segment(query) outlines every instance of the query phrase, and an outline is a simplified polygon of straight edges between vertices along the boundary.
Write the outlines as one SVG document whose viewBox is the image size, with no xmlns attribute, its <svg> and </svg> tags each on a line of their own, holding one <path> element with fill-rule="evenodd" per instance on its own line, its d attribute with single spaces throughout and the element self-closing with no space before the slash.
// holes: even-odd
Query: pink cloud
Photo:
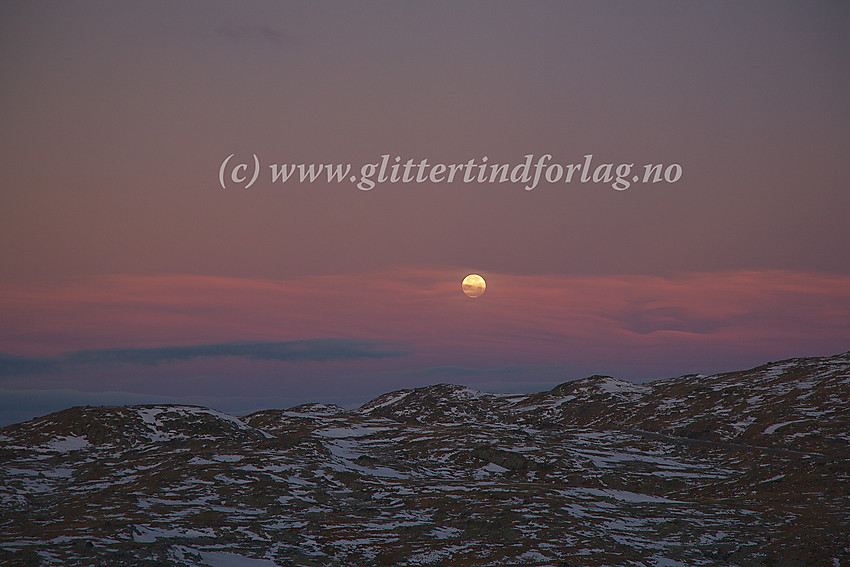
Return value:
<svg viewBox="0 0 850 567">
<path fill-rule="evenodd" d="M 705 360 L 746 355 L 758 358 L 828 354 L 850 349 L 850 276 L 780 271 L 745 271 L 684 274 L 665 278 L 648 276 L 536 276 L 484 273 L 489 285 L 484 296 L 473 301 L 460 293 L 461 270 L 406 268 L 382 272 L 307 277 L 287 280 L 261 280 L 182 275 L 160 276 L 102 276 L 25 287 L 5 284 L 0 291 L 0 351 L 18 354 L 45 355 L 85 348 L 133 347 L 257 340 L 281 341 L 329 337 L 372 339 L 406 344 L 417 355 L 411 360 L 418 366 L 449 364 L 490 367 L 508 364 L 570 364 L 648 367 L 665 360 Z"/>
</svg>

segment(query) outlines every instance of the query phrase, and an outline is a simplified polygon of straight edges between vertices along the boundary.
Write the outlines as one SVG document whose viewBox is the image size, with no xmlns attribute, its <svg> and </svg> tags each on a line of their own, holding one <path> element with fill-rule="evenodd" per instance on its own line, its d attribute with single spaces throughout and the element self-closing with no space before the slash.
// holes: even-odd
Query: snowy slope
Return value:
<svg viewBox="0 0 850 567">
<path fill-rule="evenodd" d="M 353 412 L 321 403 L 259 412 L 240 418 L 192 406 L 85 407 L 68 410 L 0 429 L 0 565 L 370 566 L 375 565 L 562 566 L 571 565 L 846 565 L 850 560 L 850 436 L 850 355 L 782 361 L 746 371 L 709 376 L 688 376 L 639 385 L 598 375 L 560 385 L 550 391 L 524 395 L 485 394 L 466 387 L 444 384 L 385 394 Z"/>
</svg>

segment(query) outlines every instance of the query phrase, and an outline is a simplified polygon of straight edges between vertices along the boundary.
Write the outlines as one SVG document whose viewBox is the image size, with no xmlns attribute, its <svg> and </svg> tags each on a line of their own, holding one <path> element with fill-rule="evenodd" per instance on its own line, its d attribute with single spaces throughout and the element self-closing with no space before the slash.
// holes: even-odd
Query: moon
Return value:
<svg viewBox="0 0 850 567">
<path fill-rule="evenodd" d="M 471 298 L 476 298 L 480 296 L 485 292 L 486 286 L 484 278 L 477 274 L 470 274 L 465 277 L 462 282 L 462 290 L 465 295 Z"/>
</svg>

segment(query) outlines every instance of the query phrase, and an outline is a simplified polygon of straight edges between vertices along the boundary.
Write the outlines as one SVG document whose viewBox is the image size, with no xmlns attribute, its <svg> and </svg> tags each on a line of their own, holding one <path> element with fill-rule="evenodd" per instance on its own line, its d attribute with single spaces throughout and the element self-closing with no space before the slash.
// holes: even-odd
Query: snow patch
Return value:
<svg viewBox="0 0 850 567">
<path fill-rule="evenodd" d="M 205 563 L 211 567 L 279 567 L 277 563 L 266 559 L 258 559 L 245 557 L 234 553 L 217 551 L 213 552 L 200 551 L 199 553 Z"/>
<path fill-rule="evenodd" d="M 183 530 L 173 529 L 167 530 L 137 525 L 133 525 L 133 541 L 143 543 L 151 543 L 155 542 L 159 539 L 172 538 L 186 538 L 209 537 L 214 537 L 215 534 L 212 528 L 206 528 L 202 530 L 189 529 Z"/>
<path fill-rule="evenodd" d="M 367 408 L 366 407 L 366 411 L 370 411 L 384 407 L 395 403 L 403 399 L 409 395 L 411 391 L 402 392 L 394 396 L 390 396 L 384 401 L 379 404 L 374 405 Z"/>
<path fill-rule="evenodd" d="M 569 491 L 560 491 L 563 493 L 571 492 L 576 493 L 585 493 L 600 497 L 612 498 L 621 501 L 635 503 L 655 503 L 678 504 L 683 504 L 683 502 L 673 500 L 665 498 L 626 491 L 610 489 L 576 488 Z"/>
<path fill-rule="evenodd" d="M 58 437 L 42 446 L 47 450 L 61 452 L 66 452 L 83 449 L 88 447 L 91 445 L 87 439 L 77 436 L 66 436 L 62 437 Z"/>
<path fill-rule="evenodd" d="M 627 381 L 612 378 L 608 378 L 599 383 L 598 387 L 600 391 L 607 393 L 645 394 L 651 391 L 650 387 L 635 384 Z"/>
<path fill-rule="evenodd" d="M 774 434 L 778 429 L 787 425 L 795 423 L 799 423 L 806 420 L 797 420 L 793 421 L 784 422 L 772 425 L 765 429 L 763 433 L 766 434 Z"/>
<path fill-rule="evenodd" d="M 222 462 L 238 462 L 245 458 L 241 455 L 216 455 L 212 457 L 215 461 Z"/>
</svg>

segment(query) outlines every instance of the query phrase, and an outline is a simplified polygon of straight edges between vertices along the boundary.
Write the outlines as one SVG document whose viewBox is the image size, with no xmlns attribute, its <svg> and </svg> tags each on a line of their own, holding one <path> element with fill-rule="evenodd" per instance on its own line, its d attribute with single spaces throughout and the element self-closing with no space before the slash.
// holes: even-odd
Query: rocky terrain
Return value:
<svg viewBox="0 0 850 567">
<path fill-rule="evenodd" d="M 785 360 L 745 371 L 708 376 L 686 376 L 639 385 L 600 376 L 564 383 L 547 392 L 517 395 L 489 394 L 445 384 L 385 394 L 355 410 L 316 404 L 235 417 L 197 406 L 77 407 L 0 429 L 0 565 L 21 565 L 278 567 L 295 566 L 700 566 L 850 566 L 850 353 L 831 357 Z"/>
</svg>

